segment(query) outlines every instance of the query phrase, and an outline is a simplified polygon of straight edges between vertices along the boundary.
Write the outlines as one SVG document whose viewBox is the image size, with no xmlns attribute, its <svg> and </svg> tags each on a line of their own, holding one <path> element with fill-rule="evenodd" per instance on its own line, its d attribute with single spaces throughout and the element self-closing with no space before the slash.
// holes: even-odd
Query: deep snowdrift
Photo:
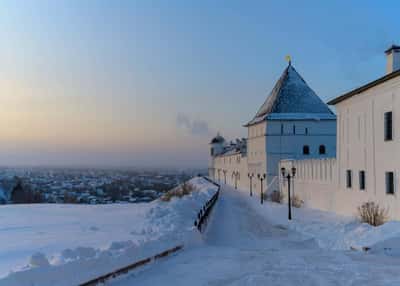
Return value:
<svg viewBox="0 0 400 286">
<path fill-rule="evenodd" d="M 245 198 L 254 210 L 264 217 L 273 224 L 296 231 L 307 237 L 316 241 L 321 248 L 333 250 L 347 250 L 352 249 L 361 250 L 364 248 L 370 248 L 370 251 L 376 253 L 383 253 L 389 255 L 400 255 L 400 221 L 390 221 L 378 227 L 374 227 L 365 223 L 360 223 L 357 217 L 341 216 L 334 213 L 304 208 L 292 208 L 293 221 L 288 221 L 287 217 L 288 209 L 287 204 L 280 204 L 267 201 L 261 206 L 259 193 L 252 197 L 246 196 Z M 238 190 L 247 195 L 247 191 Z M 233 191 L 237 191 L 230 187 L 225 186 Z"/>
<path fill-rule="evenodd" d="M 8 205 L 0 207 L 0 274 L 3 278 L 0 285 L 71 285 L 88 280 L 95 277 L 180 244 L 187 244 L 195 240 L 198 234 L 193 225 L 198 211 L 209 198 L 216 192 L 217 188 L 202 178 L 195 178 L 190 181 L 198 190 L 179 199 L 175 198 L 168 202 L 157 200 L 150 203 L 134 204 L 102 205 L 93 206 L 89 205 Z M 9 271 L 18 271 L 14 273 Z"/>
</svg>

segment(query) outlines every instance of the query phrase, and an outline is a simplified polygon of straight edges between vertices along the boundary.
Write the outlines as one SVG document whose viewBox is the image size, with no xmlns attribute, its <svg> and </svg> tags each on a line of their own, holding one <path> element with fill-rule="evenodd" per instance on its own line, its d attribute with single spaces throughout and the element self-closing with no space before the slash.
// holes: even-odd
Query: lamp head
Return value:
<svg viewBox="0 0 400 286">
<path fill-rule="evenodd" d="M 295 177 L 296 173 L 296 168 L 294 167 L 293 166 L 291 170 L 292 172 L 292 176 Z"/>
<path fill-rule="evenodd" d="M 285 176 L 286 170 L 283 166 L 281 169 L 281 173 L 283 177 Z"/>
<path fill-rule="evenodd" d="M 257 178 L 260 179 L 260 174 L 257 174 Z"/>
</svg>

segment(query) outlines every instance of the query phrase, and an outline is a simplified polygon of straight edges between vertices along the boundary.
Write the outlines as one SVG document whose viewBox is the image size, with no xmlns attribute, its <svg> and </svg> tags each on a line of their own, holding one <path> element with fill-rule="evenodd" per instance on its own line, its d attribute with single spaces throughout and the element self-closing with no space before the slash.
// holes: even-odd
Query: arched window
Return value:
<svg viewBox="0 0 400 286">
<path fill-rule="evenodd" d="M 326 154 L 326 149 L 325 145 L 320 145 L 319 148 L 319 154 Z"/>
<path fill-rule="evenodd" d="M 310 149 L 308 145 L 304 145 L 303 148 L 303 155 L 309 155 L 310 153 Z"/>
</svg>

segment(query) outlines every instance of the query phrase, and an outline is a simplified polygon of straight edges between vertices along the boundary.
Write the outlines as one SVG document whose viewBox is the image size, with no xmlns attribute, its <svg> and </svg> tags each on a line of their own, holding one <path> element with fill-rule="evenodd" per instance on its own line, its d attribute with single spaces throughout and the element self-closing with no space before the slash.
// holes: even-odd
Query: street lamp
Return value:
<svg viewBox="0 0 400 286">
<path fill-rule="evenodd" d="M 227 170 L 223 170 L 224 176 L 224 184 L 226 184 L 226 176 Z"/>
<path fill-rule="evenodd" d="M 248 177 L 250 180 L 250 196 L 252 196 L 252 179 L 254 176 L 254 174 L 252 174 L 248 173 Z"/>
<path fill-rule="evenodd" d="M 261 196 L 260 201 L 261 199 L 261 203 L 262 205 L 264 200 L 263 189 L 263 180 L 265 180 L 266 176 L 265 172 L 264 174 L 260 175 L 261 174 L 257 174 L 258 179 L 261 181 L 261 185 L 260 196 Z"/>
<path fill-rule="evenodd" d="M 237 189 L 237 181 L 239 176 L 239 172 L 237 171 L 233 171 L 232 174 L 232 178 L 235 177 L 235 189 Z"/>
<path fill-rule="evenodd" d="M 294 167 L 291 168 L 291 174 L 289 170 L 287 172 L 286 170 L 283 166 L 281 169 L 281 173 L 283 178 L 287 178 L 288 182 L 288 219 L 290 220 L 292 219 L 291 208 L 291 204 L 290 187 L 290 180 L 295 177 L 296 173 L 296 168 Z"/>
</svg>

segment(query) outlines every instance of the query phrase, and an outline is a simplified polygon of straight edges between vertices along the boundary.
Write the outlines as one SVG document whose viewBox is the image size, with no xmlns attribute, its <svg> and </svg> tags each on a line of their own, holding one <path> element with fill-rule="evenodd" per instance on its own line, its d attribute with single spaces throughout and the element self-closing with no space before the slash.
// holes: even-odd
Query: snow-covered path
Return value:
<svg viewBox="0 0 400 286">
<path fill-rule="evenodd" d="M 297 232 L 291 231 L 282 226 L 272 224 L 264 217 L 252 209 L 248 198 L 244 194 L 227 187 L 222 187 L 220 198 L 212 215 L 208 230 L 205 234 L 203 243 L 195 246 L 190 246 L 180 253 L 113 281 L 108 284 L 124 286 L 129 285 L 268 285 L 400 285 L 400 259 L 388 256 L 380 256 L 350 251 L 338 251 L 326 250 L 319 248 L 314 240 L 307 239 Z"/>
</svg>

